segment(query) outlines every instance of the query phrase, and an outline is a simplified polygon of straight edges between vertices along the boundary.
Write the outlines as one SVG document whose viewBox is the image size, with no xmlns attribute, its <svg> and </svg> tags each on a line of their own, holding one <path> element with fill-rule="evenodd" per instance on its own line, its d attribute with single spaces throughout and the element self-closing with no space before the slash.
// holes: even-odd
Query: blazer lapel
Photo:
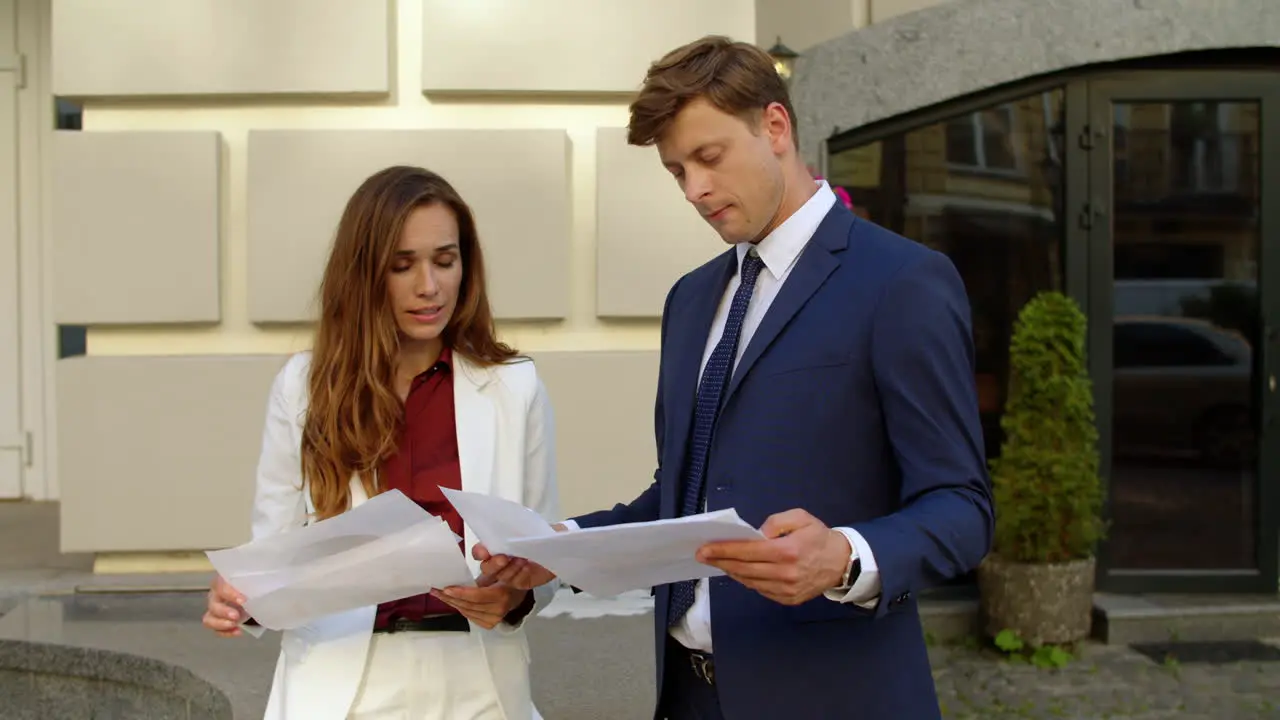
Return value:
<svg viewBox="0 0 1280 720">
<path fill-rule="evenodd" d="M 665 417 L 670 430 L 666 436 L 675 442 L 666 449 L 665 455 L 676 460 L 672 464 L 680 473 L 686 452 L 693 416 L 701 363 L 709 333 L 726 286 L 736 270 L 736 253 L 732 248 L 717 259 L 709 281 L 696 288 L 688 302 L 668 309 L 672 316 L 669 320 L 667 341 L 672 357 L 670 364 L 670 376 L 663 381 L 669 386 L 664 389 Z M 673 514 L 679 491 L 677 484 L 663 483 L 665 514 Z"/>
<path fill-rule="evenodd" d="M 352 509 L 359 506 L 368 499 L 366 492 L 358 474 L 353 474 L 350 483 L 350 502 L 349 504 Z"/>
<path fill-rule="evenodd" d="M 454 380 L 455 422 L 463 491 L 485 494 L 492 493 L 494 441 L 496 430 L 496 415 L 492 401 L 482 392 L 492 378 L 492 373 L 487 369 L 472 363 L 459 353 L 454 353 Z"/>
<path fill-rule="evenodd" d="M 802 251 L 795 266 L 752 337 L 739 362 L 722 401 L 723 408 L 733 396 L 750 369 L 790 321 L 841 262 L 834 254 L 847 248 L 849 230 L 853 221 L 853 214 L 837 202 L 818 227 L 812 239 Z"/>
<path fill-rule="evenodd" d="M 452 356 L 454 360 L 454 382 L 455 422 L 462 490 L 487 495 L 494 494 L 494 458 L 498 419 L 493 400 L 483 390 L 493 379 L 493 371 L 470 362 L 456 351 Z M 470 550 L 478 540 L 469 524 L 464 522 L 464 559 L 474 575 L 480 574 L 479 562 L 470 555 Z"/>
</svg>

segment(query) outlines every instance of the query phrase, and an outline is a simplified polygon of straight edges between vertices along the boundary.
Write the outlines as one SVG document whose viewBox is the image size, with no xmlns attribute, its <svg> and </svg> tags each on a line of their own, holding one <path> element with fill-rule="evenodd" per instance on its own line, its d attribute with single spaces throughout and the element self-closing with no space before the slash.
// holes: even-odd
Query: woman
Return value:
<svg viewBox="0 0 1280 720">
<path fill-rule="evenodd" d="M 550 520 L 558 516 L 551 406 L 533 365 L 496 339 L 485 289 L 482 255 L 471 210 L 444 179 L 424 169 L 394 166 L 372 176 L 353 194 L 342 216 L 321 287 L 321 313 L 313 350 L 291 357 L 272 385 L 258 472 L 252 527 L 253 538 L 288 531 L 338 514 L 379 492 L 396 488 L 448 523 L 470 548 L 475 542 L 440 490 L 441 486 L 490 493 L 527 505 Z M 272 720 L 324 720 L 384 718 L 470 720 L 539 718 L 530 696 L 527 643 L 521 624 L 548 604 L 555 590 L 551 583 L 529 592 L 498 583 L 480 587 L 460 587 L 340 613 L 285 633 L 265 716 Z M 224 636 L 240 635 L 244 598 L 218 577 L 210 593 L 204 625 Z"/>
</svg>

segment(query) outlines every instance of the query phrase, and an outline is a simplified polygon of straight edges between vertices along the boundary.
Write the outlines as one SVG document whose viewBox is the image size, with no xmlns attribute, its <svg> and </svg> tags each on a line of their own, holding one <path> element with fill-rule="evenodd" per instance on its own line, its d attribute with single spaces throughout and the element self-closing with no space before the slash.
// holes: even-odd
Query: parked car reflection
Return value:
<svg viewBox="0 0 1280 720">
<path fill-rule="evenodd" d="M 1130 315 L 1115 318 L 1113 329 L 1114 455 L 1118 458 L 1147 456 L 1196 459 L 1218 467 L 1248 468 L 1257 456 L 1253 407 L 1253 346 L 1242 334 L 1195 318 Z"/>
</svg>

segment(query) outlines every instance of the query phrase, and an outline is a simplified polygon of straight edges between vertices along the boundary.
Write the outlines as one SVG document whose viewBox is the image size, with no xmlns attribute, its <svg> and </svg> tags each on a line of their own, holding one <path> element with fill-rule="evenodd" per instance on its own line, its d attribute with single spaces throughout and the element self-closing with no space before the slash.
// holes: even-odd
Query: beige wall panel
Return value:
<svg viewBox="0 0 1280 720">
<path fill-rule="evenodd" d="M 558 478 L 563 513 L 567 517 L 608 508 L 619 502 L 629 502 L 650 485 L 656 464 L 656 448 L 654 440 L 654 404 L 658 367 L 658 351 L 613 352 L 599 351 L 591 352 L 531 352 L 554 408 L 557 433 Z"/>
<path fill-rule="evenodd" d="M 62 552 L 200 550 L 237 544 L 248 540 L 255 471 L 271 381 L 285 361 L 285 356 L 85 356 L 59 360 L 57 381 Z"/>
<path fill-rule="evenodd" d="M 54 133 L 51 190 L 55 314 L 57 323 L 83 325 L 217 322 L 220 318 L 219 294 L 220 262 L 219 258 L 221 138 L 217 132 L 155 131 L 85 132 Z"/>
<path fill-rule="evenodd" d="M 390 30 L 387 0 L 52 0 L 53 61 L 52 74 L 53 93 L 68 96 L 115 96 L 384 93 L 389 92 Z"/>
<path fill-rule="evenodd" d="M 369 175 L 392 164 L 416 164 L 442 174 L 472 207 L 483 243 L 490 297 L 495 315 L 502 319 L 561 319 L 568 311 L 570 222 L 569 141 L 564 130 L 320 130 L 316 131 L 254 131 L 249 134 L 248 153 L 249 318 L 255 322 L 292 322 L 315 318 L 317 289 L 339 219 L 350 196 Z"/>
<path fill-rule="evenodd" d="M 597 315 L 604 317 L 660 317 L 664 300 L 669 289 L 680 276 L 727 249 L 725 243 L 685 199 L 675 180 L 660 163 L 655 148 L 628 146 L 625 128 L 600 128 L 597 133 Z"/>
<path fill-rule="evenodd" d="M 939 5 L 953 0 L 868 0 L 871 4 L 871 22 L 881 22 L 896 16 Z"/>
<path fill-rule="evenodd" d="M 783 43 L 794 51 L 802 52 L 810 47 L 852 31 L 861 18 L 855 18 L 855 11 L 861 9 L 859 0 L 756 0 L 756 21 L 757 41 L 761 48 L 768 50 L 780 38 Z"/>
<path fill-rule="evenodd" d="M 424 92 L 629 92 L 638 88 L 650 63 L 672 49 L 707 34 L 720 34 L 751 42 L 755 39 L 754 0 L 536 0 L 424 0 L 423 87 Z"/>
<path fill-rule="evenodd" d="M 282 355 L 254 356 L 84 356 L 58 361 L 58 424 L 62 487 L 62 551 L 67 552 L 119 552 L 209 549 L 247 542 L 255 473 L 270 382 L 287 358 Z M 632 352 L 541 352 L 533 355 L 553 404 L 556 420 L 559 487 L 563 512 L 568 517 L 629 501 L 650 484 L 656 460 L 653 432 L 653 406 L 658 360 L 657 351 Z"/>
</svg>

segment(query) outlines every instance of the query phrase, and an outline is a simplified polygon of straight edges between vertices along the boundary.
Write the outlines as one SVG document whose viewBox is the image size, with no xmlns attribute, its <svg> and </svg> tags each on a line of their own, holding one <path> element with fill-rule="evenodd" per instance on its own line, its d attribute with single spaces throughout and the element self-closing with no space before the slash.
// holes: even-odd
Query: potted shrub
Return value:
<svg viewBox="0 0 1280 720">
<path fill-rule="evenodd" d="M 1000 457 L 991 462 L 996 518 L 992 551 L 979 568 L 978 577 L 984 632 L 992 638 L 1007 630 L 1032 647 L 1070 643 L 1090 635 L 1095 571 L 1094 547 L 1104 531 L 1101 517 L 1102 495 L 1091 383 L 1085 367 L 1086 318 L 1074 301 L 1059 292 L 1042 292 L 1021 310 L 1011 339 L 1009 396 L 1001 423 L 1005 436 Z"/>
</svg>

